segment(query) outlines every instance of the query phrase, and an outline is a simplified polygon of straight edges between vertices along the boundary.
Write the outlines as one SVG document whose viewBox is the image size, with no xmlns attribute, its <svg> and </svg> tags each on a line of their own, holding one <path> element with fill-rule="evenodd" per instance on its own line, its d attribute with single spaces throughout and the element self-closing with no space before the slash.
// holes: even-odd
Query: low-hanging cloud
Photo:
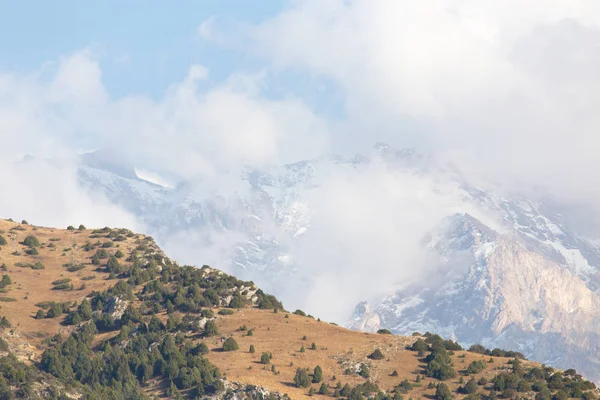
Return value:
<svg viewBox="0 0 600 400">
<path fill-rule="evenodd" d="M 345 130 L 336 137 L 336 142 L 360 147 L 368 143 L 374 129 L 379 138 L 397 145 L 413 143 L 454 161 L 471 174 L 523 187 L 540 186 L 561 197 L 576 201 L 589 201 L 596 197 L 600 173 L 595 167 L 600 138 L 597 133 L 600 77 L 597 73 L 600 61 L 597 45 L 600 33 L 600 10 L 596 1 L 557 2 L 540 0 L 526 2 L 449 0 L 416 2 L 387 0 L 323 1 L 297 1 L 280 14 L 257 26 L 246 27 L 241 31 L 251 40 L 244 42 L 278 70 L 294 69 L 333 80 L 345 94 Z"/>
<path fill-rule="evenodd" d="M 218 18 L 203 26 L 197 39 L 248 52 L 264 62 L 258 70 L 238 70 L 219 83 L 210 81 L 211 72 L 202 65 L 190 66 L 187 76 L 174 83 L 157 99 L 135 93 L 114 99 L 102 82 L 102 67 L 92 52 L 84 49 L 51 60 L 33 72 L 0 72 L 0 155 L 5 178 L 1 183 L 0 214 L 50 225 L 77 223 L 126 226 L 147 229 L 129 214 L 90 194 L 78 186 L 72 162 L 55 169 L 16 163 L 23 155 L 64 160 L 83 150 L 118 149 L 128 163 L 148 176 L 165 177 L 174 186 L 183 181 L 196 183 L 196 197 L 223 196 L 226 200 L 248 189 L 238 178 L 246 167 L 262 168 L 314 157 L 330 152 L 363 153 L 377 141 L 386 141 L 396 147 L 415 146 L 457 166 L 468 180 L 501 184 L 509 191 L 538 189 L 561 200 L 595 205 L 600 179 L 595 155 L 599 147 L 600 61 L 597 45 L 600 33 L 600 12 L 595 1 L 476 1 L 309 0 L 290 2 L 280 13 L 256 25 L 228 25 L 225 33 Z M 445 214 L 464 211 L 458 189 L 415 174 L 392 171 L 377 161 L 365 169 L 326 171 L 314 189 L 305 191 L 311 214 L 310 228 L 301 238 L 287 241 L 291 256 L 311 279 L 300 283 L 303 296 L 285 295 L 291 304 L 323 311 L 325 318 L 343 318 L 353 303 L 419 277 L 430 262 L 418 242 Z M 240 236 L 238 232 L 189 231 L 189 226 L 161 240 L 175 257 L 194 264 L 225 264 Z M 340 109 L 329 116 L 295 88 L 270 77 L 296 73 L 320 97 L 332 97 Z M 322 80 L 330 82 L 335 94 L 322 90 Z M 286 235 L 275 230 L 274 235 L 286 242 Z"/>
</svg>

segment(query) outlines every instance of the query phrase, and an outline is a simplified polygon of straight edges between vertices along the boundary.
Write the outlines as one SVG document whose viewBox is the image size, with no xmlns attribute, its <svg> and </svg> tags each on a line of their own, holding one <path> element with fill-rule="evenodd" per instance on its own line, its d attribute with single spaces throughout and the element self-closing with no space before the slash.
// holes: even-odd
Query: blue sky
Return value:
<svg viewBox="0 0 600 400">
<path fill-rule="evenodd" d="M 219 80 L 241 66 L 253 62 L 243 54 L 226 50 L 196 38 L 196 31 L 201 23 L 210 18 L 256 23 L 280 11 L 285 2 L 281 0 L 267 0 L 256 2 L 241 0 L 195 1 L 179 1 L 175 3 L 155 0 L 142 0 L 122 1 L 112 0 L 88 2 L 68 1 L 13 1 L 1 0 L 0 5 L 0 70 L 25 71 L 39 68 L 42 64 L 80 49 L 90 48 L 99 59 L 103 73 L 103 81 L 113 96 L 119 97 L 132 92 L 158 97 L 168 85 L 181 80 L 187 73 L 190 65 L 199 63 L 208 67 L 211 72 L 211 79 Z"/>
</svg>

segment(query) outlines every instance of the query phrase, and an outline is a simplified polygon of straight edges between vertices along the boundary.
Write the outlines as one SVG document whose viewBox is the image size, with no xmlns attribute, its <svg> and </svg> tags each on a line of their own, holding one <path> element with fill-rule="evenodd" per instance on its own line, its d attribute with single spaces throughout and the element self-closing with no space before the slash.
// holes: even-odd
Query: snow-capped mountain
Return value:
<svg viewBox="0 0 600 400">
<path fill-rule="evenodd" d="M 317 209 L 321 200 L 330 201 L 340 214 L 357 223 L 347 225 L 354 231 L 368 230 L 356 215 L 344 214 L 344 206 L 352 197 L 339 192 L 339 199 L 334 198 L 340 177 L 353 184 L 366 186 L 381 173 L 387 174 L 382 187 L 390 190 L 380 196 L 391 196 L 388 208 L 376 203 L 370 206 L 382 212 L 372 214 L 389 225 L 405 223 L 405 219 L 396 221 L 395 213 L 403 214 L 403 198 L 418 203 L 430 217 L 421 229 L 412 228 L 397 240 L 413 239 L 420 252 L 426 255 L 419 277 L 407 279 L 406 268 L 376 265 L 397 262 L 395 257 L 379 257 L 363 269 L 374 275 L 386 274 L 381 281 L 389 284 L 364 289 L 364 295 L 377 300 L 372 304 L 360 304 L 349 325 L 355 329 L 374 330 L 384 326 L 400 334 L 429 331 L 453 338 L 464 344 L 478 343 L 521 351 L 531 358 L 557 367 L 574 365 L 591 379 L 600 379 L 598 364 L 600 298 L 596 292 L 600 286 L 600 250 L 596 245 L 574 233 L 556 207 L 548 202 L 516 196 L 508 197 L 470 185 L 459 173 L 411 150 L 396 150 L 379 143 L 370 156 L 328 156 L 278 167 L 245 170 L 217 184 L 206 180 L 182 181 L 172 187 L 161 186 L 140 178 L 133 167 L 119 165 L 102 154 L 87 155 L 82 158 L 78 174 L 80 183 L 92 192 L 101 192 L 113 202 L 137 216 L 151 234 L 177 257 L 185 255 L 184 247 L 197 249 L 196 260 L 219 260 L 220 266 L 243 279 L 250 279 L 279 297 L 301 304 L 313 295 L 311 289 L 336 259 L 309 262 L 301 255 L 307 243 L 320 243 L 333 249 L 337 238 L 315 237 L 315 232 L 327 227 Z M 378 257 L 376 240 L 369 250 L 356 240 L 348 250 L 358 255 L 363 251 Z M 357 300 L 348 296 L 336 301 L 351 311 Z M 343 265 L 334 271 L 344 283 Z M 321 196 L 314 195 L 331 186 L 335 187 Z M 396 252 L 406 251 L 401 245 Z M 436 202 L 426 203 L 433 196 Z"/>
</svg>

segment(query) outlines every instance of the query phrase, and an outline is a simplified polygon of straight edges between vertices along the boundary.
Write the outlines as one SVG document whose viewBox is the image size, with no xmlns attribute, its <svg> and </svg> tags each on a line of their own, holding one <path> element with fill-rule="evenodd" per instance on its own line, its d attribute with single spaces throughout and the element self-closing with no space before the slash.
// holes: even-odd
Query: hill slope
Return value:
<svg viewBox="0 0 600 400">
<path fill-rule="evenodd" d="M 0 358 L 0 396 L 60 398 L 67 393 L 71 398 L 205 398 L 303 398 L 311 394 L 322 397 L 369 398 L 435 397 L 494 396 L 497 392 L 506 397 L 576 397 L 595 398 L 598 394 L 594 386 L 572 371 L 561 372 L 522 359 L 520 354 L 480 348 L 464 351 L 455 343 L 430 334 L 405 337 L 352 331 L 305 315 L 302 311 L 286 312 L 277 299 L 264 293 L 251 282 L 244 282 L 211 268 L 180 267 L 165 256 L 149 237 L 118 229 L 89 230 L 84 227 L 61 230 L 0 221 L 0 265 L 6 278 L 2 279 L 0 351 L 9 355 Z"/>
<path fill-rule="evenodd" d="M 479 342 L 491 347 L 512 347 L 536 360 L 558 368 L 577 367 L 593 380 L 600 381 L 600 341 L 597 323 L 600 298 L 600 246 L 580 230 L 566 204 L 521 193 L 506 194 L 490 186 L 481 187 L 455 169 L 407 149 L 396 150 L 381 143 L 363 156 L 326 156 L 272 168 L 244 170 L 213 187 L 204 181 L 183 180 L 172 188 L 158 186 L 133 176 L 133 166 L 114 166 L 114 160 L 103 160 L 101 152 L 83 158 L 78 174 L 81 185 L 104 196 L 136 216 L 176 257 L 188 257 L 192 248 L 213 246 L 208 254 L 239 278 L 253 280 L 288 304 L 319 308 L 320 314 L 344 324 L 358 302 L 373 301 L 371 315 L 361 315 L 349 325 L 360 329 L 369 321 L 403 335 L 419 330 L 436 330 L 466 346 Z M 529 276 L 513 285 L 500 277 L 523 273 Z M 416 284 L 408 285 L 415 277 L 415 270 L 424 274 Z M 316 299 L 333 297 L 339 300 L 320 303 Z M 344 250 L 360 248 L 359 254 Z M 590 215 L 581 209 L 575 215 Z M 420 257 L 405 257 L 415 251 Z"/>
</svg>

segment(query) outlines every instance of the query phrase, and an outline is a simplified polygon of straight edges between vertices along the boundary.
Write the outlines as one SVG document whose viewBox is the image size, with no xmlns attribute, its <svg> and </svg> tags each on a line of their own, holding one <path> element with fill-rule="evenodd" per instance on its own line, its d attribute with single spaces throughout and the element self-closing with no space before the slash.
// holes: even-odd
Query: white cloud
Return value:
<svg viewBox="0 0 600 400">
<path fill-rule="evenodd" d="M 600 32 L 600 8 L 596 1 L 459 1 L 332 0 L 323 2 L 295 1 L 287 10 L 252 29 L 243 29 L 244 36 L 250 36 L 253 50 L 277 69 L 294 69 L 331 79 L 344 90 L 346 116 L 343 132 L 338 132 L 334 144 L 351 142 L 361 147 L 376 137 L 397 145 L 414 144 L 451 158 L 472 173 L 479 173 L 488 180 L 493 177 L 505 182 L 520 181 L 526 185 L 546 185 L 555 194 L 568 195 L 571 200 L 590 200 L 590 186 L 595 197 L 600 177 L 595 151 L 600 145 L 598 110 L 600 106 L 597 44 Z"/>
<path fill-rule="evenodd" d="M 187 78 L 172 84 L 159 100 L 136 94 L 112 99 L 102 81 L 102 71 L 92 52 L 83 50 L 49 63 L 33 73 L 0 73 L 0 157 L 13 162 L 15 155 L 31 153 L 41 157 L 58 158 L 82 148 L 118 148 L 141 172 L 200 181 L 207 192 L 235 193 L 239 169 L 246 165 L 258 167 L 305 159 L 340 149 L 364 152 L 376 141 L 385 140 L 396 146 L 415 145 L 456 163 L 467 175 L 488 182 L 495 179 L 510 188 L 543 186 L 562 199 L 591 202 L 599 195 L 600 171 L 597 160 L 600 95 L 600 57 L 597 51 L 600 23 L 598 1 L 577 1 L 407 0 L 293 1 L 283 12 L 256 26 L 240 25 L 238 33 L 222 32 L 219 19 L 209 19 L 198 28 L 197 37 L 233 49 L 248 48 L 266 62 L 260 71 L 237 71 L 221 83 L 209 87 L 210 70 L 201 65 L 190 66 Z M 394 175 L 377 165 L 354 176 L 332 171 L 320 189 L 312 192 L 313 226 L 293 255 L 316 277 L 316 285 L 308 290 L 309 307 L 329 299 L 328 316 L 338 315 L 343 307 L 372 294 L 368 286 L 390 286 L 388 275 L 411 280 L 427 261 L 416 242 L 458 200 L 452 187 L 441 194 L 432 182 Z M 19 171 L 7 163 L 11 179 L 2 185 L 2 191 L 27 193 L 28 201 L 18 202 L 18 196 L 0 200 L 0 212 L 59 226 L 90 218 L 88 224 L 132 224 L 130 217 L 88 197 L 79 190 L 72 171 L 34 173 Z M 291 88 L 275 86 L 268 78 L 283 71 L 326 79 L 334 84 L 337 96 L 343 94 L 342 116 L 320 116 Z M 205 262 L 224 260 L 234 239 L 200 231 L 199 237 L 213 241 Z M 165 242 L 177 254 L 186 254 L 179 235 Z M 307 85 L 323 83 L 322 79 L 306 79 Z M 51 189 L 57 193 L 47 199 L 42 194 Z M 330 96 L 317 86 L 319 96 Z"/>
</svg>

